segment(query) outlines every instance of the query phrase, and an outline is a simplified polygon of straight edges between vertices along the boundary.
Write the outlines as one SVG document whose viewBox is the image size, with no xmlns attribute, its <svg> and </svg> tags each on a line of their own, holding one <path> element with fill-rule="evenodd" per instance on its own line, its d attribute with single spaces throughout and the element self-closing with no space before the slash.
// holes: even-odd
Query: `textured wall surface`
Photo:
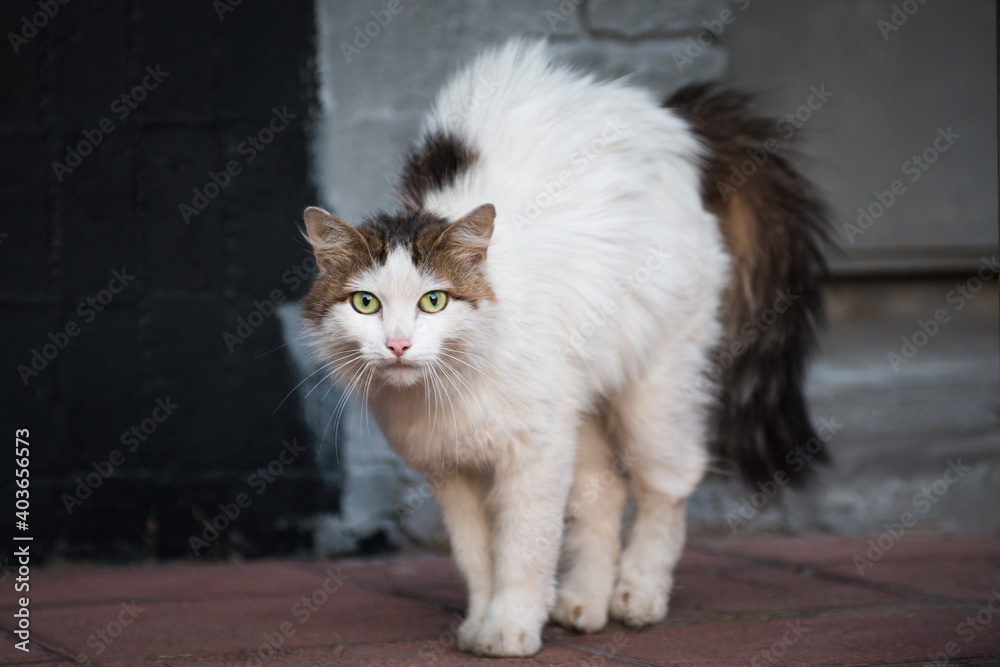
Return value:
<svg viewBox="0 0 1000 667">
<path fill-rule="evenodd" d="M 923 151 L 939 125 L 972 128 L 959 144 L 858 244 L 885 253 L 830 254 L 840 275 L 900 271 L 957 271 L 963 275 L 919 282 L 851 282 L 830 285 L 831 323 L 810 376 L 808 391 L 816 420 L 826 427 L 834 462 L 808 491 L 785 493 L 783 499 L 715 477 L 702 485 L 689 506 L 693 531 L 741 534 L 757 531 L 876 533 L 914 506 L 914 499 L 960 460 L 971 469 L 918 519 L 917 529 L 985 530 L 998 528 L 1000 518 L 980 508 L 997 505 L 1000 456 L 995 445 L 1000 426 L 1000 354 L 997 349 L 996 271 L 987 266 L 984 290 L 958 307 L 947 295 L 982 265 L 978 254 L 996 243 L 995 63 L 990 40 L 994 16 L 990 2 L 927 5 L 885 41 L 876 21 L 892 16 L 894 2 L 871 0 L 821 4 L 758 0 L 472 2 L 398 3 L 396 14 L 381 14 L 387 4 L 319 1 L 321 110 L 314 147 L 316 185 L 323 203 L 349 221 L 393 204 L 392 191 L 405 151 L 416 138 L 420 119 L 448 74 L 485 47 L 515 33 L 546 37 L 567 59 L 609 77 L 633 73 L 639 82 L 666 93 L 691 80 L 719 78 L 759 93 L 760 106 L 778 117 L 800 113 L 791 125 L 805 145 L 805 166 L 835 202 L 835 230 L 854 220 L 848 214 L 871 193 L 890 187 L 910 151 Z M 342 510 L 318 521 L 317 547 L 328 552 L 350 551 L 374 542 L 441 544 L 445 539 L 427 486 L 393 455 L 362 408 L 348 401 L 336 446 L 344 472 Z M 906 364 L 895 368 L 887 357 L 943 306 L 950 318 L 931 344 Z M 315 409 L 322 429 L 337 405 L 333 395 Z M 939 45 L 936 50 L 921 49 L 922 40 Z"/>
<path fill-rule="evenodd" d="M 989 0 L 958 2 L 894 2 L 851 0 L 829 3 L 795 3 L 758 0 L 735 20 L 724 40 L 730 55 L 729 78 L 761 94 L 759 101 L 773 115 L 797 114 L 798 132 L 808 141 L 811 171 L 827 193 L 836 211 L 835 240 L 846 253 L 830 257 L 839 273 L 974 271 L 983 254 L 991 254 L 997 243 L 997 139 L 996 56 L 996 3 Z M 810 101 L 812 90 L 823 87 L 827 93 Z"/>
<path fill-rule="evenodd" d="M 633 75 L 638 82 L 666 94 L 691 81 L 716 78 L 724 74 L 726 50 L 704 38 L 705 22 L 717 21 L 728 4 L 725 0 L 641 1 L 623 3 L 610 0 L 547 0 L 543 1 L 399 3 L 397 14 L 386 11 L 386 3 L 369 2 L 347 3 L 319 0 L 317 18 L 320 35 L 318 50 L 321 110 L 314 144 L 316 187 L 325 206 L 352 223 L 373 210 L 394 206 L 393 192 L 404 155 L 417 137 L 420 121 L 447 76 L 486 47 L 517 34 L 549 39 L 559 54 L 583 68 L 610 77 Z M 366 544 L 404 544 L 407 536 L 425 544 L 442 544 L 445 538 L 428 487 L 391 452 L 364 409 L 349 400 L 343 414 L 339 444 L 325 438 L 323 451 L 336 450 L 345 475 L 341 510 L 319 520 L 316 541 L 317 549 L 330 553 L 364 549 Z M 314 430 L 323 433 L 339 398 L 333 393 L 315 409 Z M 315 395 L 304 400 L 311 406 L 318 403 Z"/>
<path fill-rule="evenodd" d="M 838 224 L 896 177 L 909 154 L 925 149 L 924 132 L 952 124 L 963 139 L 858 243 L 865 266 L 978 270 L 995 212 L 995 125 L 995 54 L 989 41 L 995 10 L 990 2 L 928 3 L 885 39 L 876 24 L 902 2 L 871 0 L 818 4 L 760 0 L 315 1 L 273 3 L 128 0 L 49 2 L 50 15 L 35 1 L 5 2 L 0 10 L 0 149 L 0 414 L 4 428 L 31 430 L 32 534 L 45 555 L 108 558 L 193 555 L 190 537 L 208 538 L 199 555 L 285 553 L 311 545 L 326 553 L 378 550 L 387 544 L 442 543 L 439 520 L 422 480 L 392 455 L 365 412 L 319 378 L 300 344 L 297 307 L 312 269 L 297 229 L 303 206 L 319 202 L 349 220 L 392 203 L 391 190 L 422 116 L 445 77 L 484 47 L 514 34 L 548 38 L 567 59 L 607 76 L 630 75 L 664 94 L 689 81 L 723 76 L 764 93 L 760 101 L 775 114 L 796 110 L 809 86 L 826 84 L 837 96 L 814 114 L 803 134 L 814 172 L 841 203 Z M 832 287 L 832 324 L 809 384 L 816 417 L 840 425 L 830 444 L 837 463 L 812 491 L 765 503 L 744 523 L 726 521 L 754 498 L 748 490 L 716 480 L 699 490 L 690 513 L 696 530 L 880 531 L 960 459 L 972 469 L 921 519 L 920 528 L 994 529 L 1000 485 L 996 267 L 986 262 L 980 291 L 969 292 L 970 274 L 912 283 L 859 282 Z M 950 319 L 901 367 L 889 363 L 942 307 Z"/>
<path fill-rule="evenodd" d="M 698 32 L 701 22 L 716 17 L 725 4 L 724 0 L 669 2 L 589 2 L 562 0 L 495 2 L 462 2 L 447 0 L 431 3 L 399 2 L 400 11 L 382 26 L 375 20 L 385 5 L 374 2 L 344 3 L 320 0 L 318 6 L 322 114 L 316 148 L 320 196 L 330 208 L 349 221 L 392 202 L 391 194 L 405 152 L 416 137 L 420 121 L 446 77 L 488 45 L 497 44 L 514 35 L 549 37 L 566 56 L 583 67 L 614 77 L 636 72 L 638 80 L 665 94 L 690 80 L 720 77 L 725 67 L 725 53 L 719 46 L 709 46 L 679 69 L 674 58 L 690 49 L 687 39 Z"/>
<path fill-rule="evenodd" d="M 42 14 L 38 2 L 4 2 L 0 14 L 5 39 L 0 52 L 0 207 L 0 414 L 5 429 L 30 429 L 33 533 L 39 553 L 103 558 L 193 554 L 187 541 L 245 491 L 253 502 L 199 553 L 286 551 L 309 542 L 309 526 L 299 524 L 316 506 L 336 506 L 336 495 L 324 495 L 295 395 L 275 414 L 275 408 L 293 386 L 279 325 L 265 301 L 300 297 L 307 283 L 285 276 L 307 257 L 296 227 L 302 209 L 314 196 L 307 174 L 307 116 L 315 101 L 312 65 L 314 18 L 311 2 L 267 3 L 154 2 L 115 0 L 98 3 L 50 3 L 55 15 Z M 265 487 L 251 487 L 247 478 L 279 457 L 285 440 L 306 448 Z M 4 479 L 5 498 L 12 497 L 11 479 Z"/>
</svg>

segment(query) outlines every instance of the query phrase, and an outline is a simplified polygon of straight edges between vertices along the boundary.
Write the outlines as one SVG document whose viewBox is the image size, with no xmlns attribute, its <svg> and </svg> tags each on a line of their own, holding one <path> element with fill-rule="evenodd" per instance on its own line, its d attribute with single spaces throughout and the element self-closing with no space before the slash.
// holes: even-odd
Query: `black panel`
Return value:
<svg viewBox="0 0 1000 667">
<path fill-rule="evenodd" d="M 27 31 L 15 50 L 6 38 L 0 61 L 0 289 L 0 418 L 5 434 L 24 427 L 31 432 L 31 533 L 39 555 L 113 560 L 193 556 L 188 538 L 247 486 L 249 477 L 275 459 L 287 441 L 303 451 L 201 558 L 290 553 L 310 547 L 309 516 L 336 509 L 336 490 L 324 485 L 315 466 L 314 447 L 294 394 L 275 415 L 275 408 L 295 385 L 276 315 L 269 313 L 246 342 L 230 350 L 222 336 L 264 301 L 301 297 L 308 283 L 285 275 L 308 257 L 298 232 L 301 211 L 316 199 L 308 179 L 307 114 L 314 104 L 312 2 L 240 3 L 220 17 L 215 4 L 201 1 L 110 0 L 98 3 L 44 3 L 56 12 Z M 5 2 L 0 12 L 5 31 L 17 35 L 39 10 L 38 2 Z M 279 123 L 283 126 L 252 159 L 240 144 Z M 0 482 L 5 499 L 14 496 L 9 478 Z M 13 518 L 6 512 L 0 526 L 7 535 Z M 233 160 L 239 173 L 226 173 Z"/>
</svg>

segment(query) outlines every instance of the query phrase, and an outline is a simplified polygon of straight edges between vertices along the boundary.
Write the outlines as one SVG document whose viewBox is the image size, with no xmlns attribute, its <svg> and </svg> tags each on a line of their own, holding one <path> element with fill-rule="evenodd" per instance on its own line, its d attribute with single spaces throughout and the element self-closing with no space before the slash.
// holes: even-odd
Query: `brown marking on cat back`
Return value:
<svg viewBox="0 0 1000 667">
<path fill-rule="evenodd" d="M 467 301 L 475 308 L 483 300 L 495 300 L 495 296 L 485 278 L 483 264 L 492 232 L 495 211 L 492 205 L 487 204 L 479 207 L 454 223 L 424 211 L 414 211 L 396 215 L 380 214 L 364 222 L 356 229 L 321 209 L 311 208 L 306 211 L 306 228 L 321 271 L 304 303 L 304 316 L 315 322 L 323 318 L 332 303 L 349 299 L 351 292 L 347 285 L 351 279 L 366 270 L 383 266 L 390 251 L 397 247 L 405 248 L 417 268 L 448 283 L 448 293 L 453 298 Z"/>
<path fill-rule="evenodd" d="M 477 159 L 476 153 L 456 136 L 439 130 L 424 137 L 420 146 L 412 151 L 407 158 L 398 189 L 398 197 L 408 211 L 417 211 L 423 206 L 426 193 L 432 190 L 439 190 L 455 182 L 458 176 L 468 170 Z"/>
<path fill-rule="evenodd" d="M 738 343 L 743 351 L 733 355 L 719 383 L 718 434 L 713 449 L 723 458 L 735 462 L 747 481 L 767 481 L 779 470 L 789 475 L 793 483 L 803 480 L 803 473 L 794 474 L 785 456 L 815 436 L 801 388 L 807 358 L 815 343 L 815 328 L 823 317 L 819 278 L 826 270 L 819 244 L 827 239 L 827 208 L 812 184 L 788 161 L 792 150 L 777 128 L 774 120 L 754 114 L 749 97 L 729 91 L 717 91 L 709 85 L 694 85 L 681 89 L 663 104 L 685 118 L 709 151 L 702 165 L 701 193 L 705 208 L 717 215 L 733 261 L 731 283 L 725 297 L 723 317 L 725 336 L 720 351 Z M 745 324 L 753 325 L 775 301 L 777 292 L 794 296 L 793 304 L 752 342 L 744 331 Z M 757 169 L 738 187 L 731 179 L 750 160 Z M 752 158 L 766 156 L 762 165 Z"/>
</svg>

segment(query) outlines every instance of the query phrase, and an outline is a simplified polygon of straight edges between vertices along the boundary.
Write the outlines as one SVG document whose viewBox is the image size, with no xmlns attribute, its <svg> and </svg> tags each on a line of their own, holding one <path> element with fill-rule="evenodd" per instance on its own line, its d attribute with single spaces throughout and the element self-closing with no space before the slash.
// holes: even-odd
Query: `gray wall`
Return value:
<svg viewBox="0 0 1000 667">
<path fill-rule="evenodd" d="M 687 0 L 675 2 L 620 3 L 613 0 L 515 0 L 504 2 L 442 0 L 425 3 L 400 2 L 398 14 L 386 14 L 387 2 L 342 2 L 319 0 L 317 17 L 320 33 L 318 48 L 321 110 L 314 143 L 316 181 L 323 204 L 352 223 L 373 210 L 395 206 L 392 194 L 404 154 L 417 137 L 420 121 L 447 76 L 486 47 L 516 34 L 548 38 L 564 56 L 583 67 L 611 77 L 634 73 L 638 81 L 666 94 L 687 82 L 720 77 L 725 70 L 725 51 L 718 46 L 700 47 L 687 62 L 688 40 L 727 6 L 726 0 Z M 406 535 L 428 545 L 444 540 L 435 508 L 420 477 L 411 473 L 388 449 L 365 411 L 352 401 L 345 407 L 340 429 L 326 427 L 328 415 L 337 409 L 335 391 L 322 402 L 319 390 L 305 399 L 320 434 L 326 434 L 319 458 L 320 467 L 344 464 L 344 489 L 340 514 L 321 517 L 316 534 L 318 550 L 331 553 L 363 549 L 371 540 L 402 544 Z M 294 312 L 288 312 L 289 336 L 294 336 Z"/>
<path fill-rule="evenodd" d="M 793 113 L 808 100 L 811 88 L 823 86 L 834 94 L 817 109 L 804 112 L 801 133 L 807 140 L 811 172 L 826 191 L 836 210 L 836 241 L 845 248 L 845 257 L 830 256 L 837 273 L 974 269 L 982 256 L 997 246 L 997 187 L 996 6 L 992 0 L 933 1 L 843 0 L 836 2 L 796 2 L 789 0 L 754 0 L 721 38 L 730 56 L 727 78 L 750 90 L 761 91 L 760 105 L 777 116 Z M 858 208 L 879 204 L 874 193 L 889 191 L 893 181 L 899 181 L 901 195 L 860 235 L 844 225 L 857 225 Z M 939 128 L 950 129 L 960 137 L 937 157 L 934 145 Z M 935 162 L 924 171 L 910 161 L 926 152 Z"/>
<path fill-rule="evenodd" d="M 665 94 L 689 81 L 723 77 L 743 89 L 760 91 L 760 106 L 779 116 L 800 111 L 806 167 L 835 204 L 836 238 L 847 250 L 830 255 L 837 276 L 976 269 L 979 255 L 996 245 L 995 57 L 992 44 L 993 4 L 984 0 L 926 4 L 885 41 L 876 21 L 890 18 L 892 2 L 877 0 L 828 3 L 755 0 L 612 1 L 407 2 L 383 25 L 374 22 L 387 3 L 318 1 L 321 104 L 314 144 L 316 182 L 323 204 L 349 221 L 393 203 L 392 190 L 406 150 L 415 139 L 420 120 L 446 76 L 485 47 L 517 33 L 545 37 L 572 62 L 612 77 L 635 71 L 637 80 Z M 995 281 L 905 372 L 897 373 L 885 363 L 886 353 L 942 302 L 950 286 L 925 282 L 912 284 L 858 283 L 830 290 L 833 323 L 808 386 L 816 418 L 839 426 L 830 446 L 838 463 L 811 491 L 773 501 L 735 529 L 727 521 L 750 496 L 741 486 L 716 479 L 704 485 L 690 504 L 693 530 L 747 533 L 756 530 L 874 532 L 910 503 L 914 490 L 934 481 L 954 456 L 974 464 L 974 474 L 921 522 L 921 528 L 991 529 L 1000 519 L 975 510 L 1000 503 L 1000 466 L 993 443 L 998 429 L 998 408 Z M 333 391 L 323 403 L 317 391 L 306 401 L 326 436 L 319 464 L 332 466 L 336 456 L 344 466 L 345 486 L 341 513 L 320 518 L 316 534 L 318 550 L 332 553 L 356 550 L 374 541 L 441 543 L 444 537 L 426 486 L 390 452 L 362 408 L 349 400 L 340 429 L 326 427 L 339 399 Z M 910 157 L 932 145 L 939 127 L 950 127 L 962 137 L 916 182 L 905 181 L 906 190 L 871 227 L 849 244 L 842 225 L 856 222 L 856 207 L 874 202 L 873 191 L 889 190 Z M 806 108 L 814 87 L 834 94 Z M 288 336 L 294 336 L 295 312 L 287 312 Z M 374 36 L 355 40 L 367 27 Z"/>
<path fill-rule="evenodd" d="M 364 47 L 345 55 L 343 46 L 354 47 L 357 35 L 373 25 L 373 13 L 385 9 L 387 3 L 319 1 L 321 96 L 323 107 L 317 142 L 317 180 L 326 205 L 350 221 L 379 207 L 393 206 L 392 191 L 405 152 L 416 138 L 419 122 L 446 77 L 489 45 L 499 44 L 512 35 L 548 37 L 575 62 L 613 77 L 637 71 L 640 80 L 665 93 L 690 80 L 719 77 L 725 69 L 724 51 L 712 46 L 679 75 L 673 65 L 673 56 L 686 48 L 685 38 L 725 7 L 725 0 L 687 0 L 683 2 L 620 3 L 609 0 L 592 0 L 585 5 L 579 0 L 512 0 L 501 2 L 443 0 L 422 3 L 399 0 L 401 9 Z M 625 3 L 631 10 L 622 13 L 615 8 Z"/>
</svg>

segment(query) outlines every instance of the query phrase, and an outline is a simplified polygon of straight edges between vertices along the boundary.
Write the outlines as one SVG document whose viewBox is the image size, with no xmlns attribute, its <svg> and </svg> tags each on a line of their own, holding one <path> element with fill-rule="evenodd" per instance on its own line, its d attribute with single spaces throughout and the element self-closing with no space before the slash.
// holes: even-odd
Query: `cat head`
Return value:
<svg viewBox="0 0 1000 667">
<path fill-rule="evenodd" d="M 454 222 L 423 211 L 410 211 L 396 215 L 379 214 L 355 228 L 318 207 L 305 210 L 306 232 L 320 271 L 303 305 L 303 317 L 329 370 L 342 381 L 350 382 L 369 373 L 371 377 L 397 387 L 417 385 L 442 367 L 462 373 L 464 365 L 475 366 L 474 360 L 483 358 L 483 346 L 489 344 L 495 295 L 488 284 L 484 269 L 495 216 L 494 207 L 486 203 Z"/>
</svg>

